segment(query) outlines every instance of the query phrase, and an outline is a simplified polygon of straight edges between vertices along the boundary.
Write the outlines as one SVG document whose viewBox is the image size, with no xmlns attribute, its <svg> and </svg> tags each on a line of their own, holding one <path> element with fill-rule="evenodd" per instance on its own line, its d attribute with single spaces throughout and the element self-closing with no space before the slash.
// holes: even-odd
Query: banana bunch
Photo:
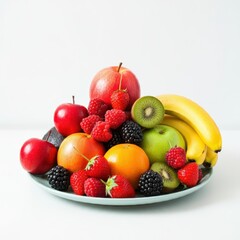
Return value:
<svg viewBox="0 0 240 240">
<path fill-rule="evenodd" d="M 220 131 L 214 120 L 212 118 L 202 107 L 195 102 L 183 96 L 171 94 L 163 94 L 156 97 L 162 102 L 165 110 L 165 116 L 161 124 L 169 125 L 175 128 L 182 134 L 186 141 L 187 147 L 186 153 L 188 160 L 192 160 L 199 164 L 203 164 L 207 166 L 211 167 L 215 166 L 218 159 L 218 152 L 220 152 L 222 148 L 222 139 Z"/>
</svg>

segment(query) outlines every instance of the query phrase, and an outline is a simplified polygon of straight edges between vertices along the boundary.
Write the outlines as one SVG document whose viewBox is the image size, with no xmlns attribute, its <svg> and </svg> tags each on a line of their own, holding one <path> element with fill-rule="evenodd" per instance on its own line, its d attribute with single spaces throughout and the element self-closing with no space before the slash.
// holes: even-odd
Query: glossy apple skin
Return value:
<svg viewBox="0 0 240 240">
<path fill-rule="evenodd" d="M 20 161 L 23 168 L 28 172 L 33 174 L 37 174 L 37 175 L 46 173 L 48 171 L 56 164 L 57 160 L 57 148 L 52 144 L 47 141 L 35 138 L 31 138 L 26 141 L 25 141 L 20 150 Z"/>
<path fill-rule="evenodd" d="M 54 123 L 57 130 L 57 131 L 65 137 L 71 134 L 76 133 L 81 131 L 81 128 L 80 123 L 82 119 L 88 116 L 88 110 L 84 106 L 76 104 L 70 103 L 65 103 L 58 106 L 54 113 Z"/>
<path fill-rule="evenodd" d="M 167 152 L 170 148 L 175 146 L 179 146 L 185 149 L 186 149 L 186 144 L 184 139 L 180 132 L 175 129 L 175 128 L 161 124 L 149 129 L 147 129 L 143 131 L 143 141 L 141 142 L 141 146 L 148 156 L 151 163 L 165 161 L 165 156 Z"/>
<path fill-rule="evenodd" d="M 96 98 L 100 98 L 101 99 L 106 103 L 110 105 L 111 103 L 111 99 L 110 101 L 111 95 L 112 93 L 119 88 L 119 84 L 121 76 L 122 74 L 122 89 L 127 89 L 130 99 L 127 109 L 130 109 L 133 104 L 135 100 L 139 98 L 141 93 L 140 86 L 139 82 L 135 75 L 128 69 L 123 67 L 120 68 L 120 69 L 118 73 L 118 67 L 116 66 L 111 66 L 113 67 L 108 67 L 101 70 L 95 75 L 91 83 L 89 95 L 90 95 L 90 99 Z"/>
</svg>

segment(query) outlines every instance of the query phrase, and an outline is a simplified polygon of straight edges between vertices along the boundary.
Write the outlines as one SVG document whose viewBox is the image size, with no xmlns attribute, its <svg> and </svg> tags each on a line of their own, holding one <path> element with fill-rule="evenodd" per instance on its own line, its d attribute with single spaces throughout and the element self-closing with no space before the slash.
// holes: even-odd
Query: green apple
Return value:
<svg viewBox="0 0 240 240">
<path fill-rule="evenodd" d="M 141 143 L 141 146 L 148 156 L 151 163 L 162 161 L 165 161 L 165 156 L 167 152 L 171 147 L 178 146 L 183 148 L 186 149 L 186 144 L 184 139 L 180 132 L 176 129 L 166 125 L 160 124 L 150 129 L 145 129 L 143 132 L 143 139 Z"/>
</svg>

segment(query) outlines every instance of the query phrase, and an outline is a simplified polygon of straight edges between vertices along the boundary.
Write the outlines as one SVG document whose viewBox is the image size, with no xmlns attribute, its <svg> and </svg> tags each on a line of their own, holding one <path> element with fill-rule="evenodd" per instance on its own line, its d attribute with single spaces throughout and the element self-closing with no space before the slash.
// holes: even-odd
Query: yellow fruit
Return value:
<svg viewBox="0 0 240 240">
<path fill-rule="evenodd" d="M 162 103 L 166 114 L 172 115 L 177 117 L 183 120 L 193 127 L 194 129 L 199 135 L 205 144 L 214 151 L 217 152 L 221 151 L 222 145 L 222 139 L 220 131 L 217 125 L 213 119 L 206 110 L 202 108 L 199 104 L 183 96 L 171 94 L 167 94 L 163 95 L 156 96 Z"/>
</svg>

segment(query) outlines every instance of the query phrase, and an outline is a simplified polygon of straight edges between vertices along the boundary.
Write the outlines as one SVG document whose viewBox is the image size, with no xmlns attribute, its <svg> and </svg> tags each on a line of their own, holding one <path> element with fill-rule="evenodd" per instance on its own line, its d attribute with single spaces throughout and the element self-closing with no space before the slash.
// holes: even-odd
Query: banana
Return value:
<svg viewBox="0 0 240 240">
<path fill-rule="evenodd" d="M 183 120 L 193 127 L 194 129 L 199 135 L 205 144 L 210 148 L 216 152 L 221 151 L 222 145 L 222 139 L 220 131 L 218 127 L 212 117 L 208 113 L 208 112 L 195 102 L 183 96 L 171 94 L 164 94 L 156 97 L 162 102 L 166 114 L 172 115 L 177 117 Z"/>
<path fill-rule="evenodd" d="M 165 114 L 164 118 L 161 123 L 172 127 L 178 130 L 183 136 L 186 142 L 187 149 L 186 150 L 186 155 L 188 160 L 192 160 L 196 161 L 199 165 L 202 164 L 205 159 L 206 153 L 206 145 L 192 127 L 182 120 L 172 116 L 166 115 Z"/>
<path fill-rule="evenodd" d="M 204 150 L 200 156 L 201 157 L 196 158 L 195 161 L 198 165 L 202 165 L 204 162 L 206 158 L 207 150 L 208 147 L 205 145 L 205 149 Z"/>
<path fill-rule="evenodd" d="M 205 166 L 210 167 L 214 167 L 216 164 L 218 160 L 218 153 L 217 153 L 211 149 L 209 148 L 207 148 L 207 152 L 206 157 L 204 163 Z"/>
</svg>

